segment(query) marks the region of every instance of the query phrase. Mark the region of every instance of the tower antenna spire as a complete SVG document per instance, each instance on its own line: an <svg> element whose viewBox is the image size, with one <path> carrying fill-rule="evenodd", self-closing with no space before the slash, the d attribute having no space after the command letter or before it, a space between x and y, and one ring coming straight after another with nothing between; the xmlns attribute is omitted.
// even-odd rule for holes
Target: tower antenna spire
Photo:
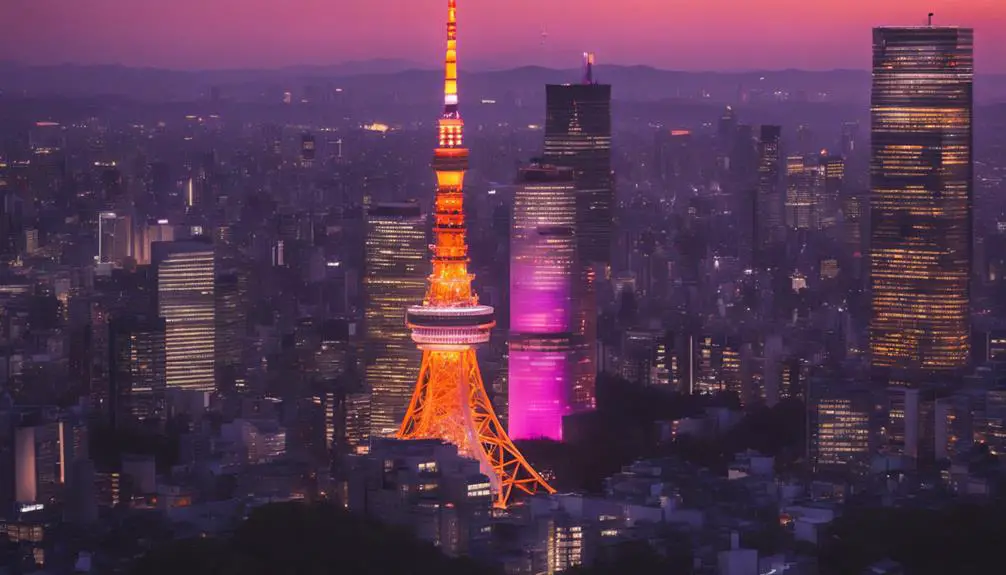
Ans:
<svg viewBox="0 0 1006 575"><path fill-rule="evenodd" d="M931 27L932 27L934 14L935 13L931 12L929 13L928 14L928 26Z"/></svg>
<svg viewBox="0 0 1006 575"><path fill-rule="evenodd" d="M457 57L457 22L456 13L457 9L456 0L448 0L447 41L445 60L444 113L445 117L458 115Z"/></svg>
<svg viewBox="0 0 1006 575"><path fill-rule="evenodd" d="M583 84L594 84L593 72L593 68L595 61L595 54L592 52L584 52L583 56L584 58L584 75Z"/></svg>

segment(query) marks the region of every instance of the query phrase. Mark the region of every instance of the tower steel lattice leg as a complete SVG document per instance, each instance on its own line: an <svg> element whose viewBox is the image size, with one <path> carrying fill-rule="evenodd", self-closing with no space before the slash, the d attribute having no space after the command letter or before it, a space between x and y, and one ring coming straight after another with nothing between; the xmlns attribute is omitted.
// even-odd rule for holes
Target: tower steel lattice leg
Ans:
<svg viewBox="0 0 1006 575"><path fill-rule="evenodd" d="M533 469L510 439L495 414L483 384L474 348L460 351L437 351L425 350L415 391L397 437L401 439L442 439L456 445L461 453L480 462L494 489L494 506L505 509L515 491L533 495L540 492L555 493L553 489L541 475Z"/></svg>

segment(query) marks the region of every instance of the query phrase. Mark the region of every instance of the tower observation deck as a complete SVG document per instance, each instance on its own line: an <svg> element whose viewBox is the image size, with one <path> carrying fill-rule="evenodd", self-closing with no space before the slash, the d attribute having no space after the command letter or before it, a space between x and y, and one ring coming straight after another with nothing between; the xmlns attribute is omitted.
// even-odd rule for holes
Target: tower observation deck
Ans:
<svg viewBox="0 0 1006 575"><path fill-rule="evenodd" d="M448 0L447 47L445 64L444 109L438 121L438 141L433 160L437 183L435 202L434 242L432 246L432 271L423 304L408 308L405 319L413 340L424 353L415 390L397 436L401 439L440 439L456 445L461 453L480 462L482 471L491 481L496 507L505 508L515 491L531 494L541 491L554 492L541 475L530 466L512 442L495 414L485 389L476 357L475 346L488 342L495 322L493 307L480 304L472 288L473 275L469 273L463 198L463 182L468 163L468 151L463 142L463 122L459 112L457 84L457 0Z"/></svg>

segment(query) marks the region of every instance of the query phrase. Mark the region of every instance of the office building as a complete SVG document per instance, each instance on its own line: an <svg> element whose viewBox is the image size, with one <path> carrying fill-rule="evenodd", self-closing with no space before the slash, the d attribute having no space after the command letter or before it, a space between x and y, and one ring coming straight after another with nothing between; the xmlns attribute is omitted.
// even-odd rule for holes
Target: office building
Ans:
<svg viewBox="0 0 1006 575"><path fill-rule="evenodd" d="M138 265L150 265L152 260L151 247L154 242L170 242L175 240L174 227L167 219L159 219L146 222L140 226L133 235L132 255Z"/></svg>
<svg viewBox="0 0 1006 575"><path fill-rule="evenodd" d="M343 319L332 319L324 322L319 328L320 344L315 353L314 364L315 371L322 381L334 381L348 371L352 371L351 364L354 360L351 354L352 342L356 337L356 323L352 321Z"/></svg>
<svg viewBox="0 0 1006 575"><path fill-rule="evenodd" d="M615 216L614 184L611 167L611 86L595 82L593 76L593 54L587 56L584 80L579 84L546 85L546 110L544 160L551 165L573 168L577 199L577 254L579 279L573 299L579 304L574 317L575 332L577 337L578 358L571 401L574 410L592 409L595 404L597 319L596 282L599 275L604 275L609 264Z"/></svg>
<svg viewBox="0 0 1006 575"><path fill-rule="evenodd" d="M112 428L118 428L162 416L165 403L166 373L166 352L165 344L166 324L164 318L132 315L112 318L109 325L109 411Z"/></svg>
<svg viewBox="0 0 1006 575"><path fill-rule="evenodd" d="M791 230L815 230L820 228L820 201L819 184L823 182L820 176L819 166L802 155L789 155L786 160L786 173L787 177L785 211L787 228Z"/></svg>
<svg viewBox="0 0 1006 575"><path fill-rule="evenodd" d="M216 277L215 293L216 303L215 363L218 369L235 367L241 363L246 327L246 312L244 304L246 288L246 282L236 273L223 273Z"/></svg>
<svg viewBox="0 0 1006 575"><path fill-rule="evenodd" d="M753 212L754 220L752 227L754 234L752 245L754 263L759 266L764 265L765 251L783 239L783 201L780 190L780 149L781 127L773 125L762 125L759 132L758 145L758 177Z"/></svg>
<svg viewBox="0 0 1006 575"><path fill-rule="evenodd" d="M690 192L690 186L697 184L700 178L699 164L695 161L698 156L695 149L695 141L690 130L661 130L656 133L654 155L652 163L654 177L662 186L663 190L673 195Z"/></svg>
<svg viewBox="0 0 1006 575"><path fill-rule="evenodd" d="M413 203L375 204L370 208L367 216L364 288L366 301L364 318L366 355L365 381L372 394L371 429L374 437L391 435L398 430L415 386L415 375L420 365L421 351L416 349L405 323L405 308L423 300L430 268L427 256L426 220L418 204Z"/></svg>
<svg viewBox="0 0 1006 575"><path fill-rule="evenodd" d="M211 243L198 239L186 241L152 243L152 257L157 285L157 314L165 320L165 338L166 388L208 392L215 391L215 333L216 329L215 266L215 253Z"/></svg>
<svg viewBox="0 0 1006 575"><path fill-rule="evenodd" d="M95 261L100 264L109 264L121 266L125 259L132 256L133 238L132 219L127 215L106 211L98 213L98 254Z"/></svg>
<svg viewBox="0 0 1006 575"><path fill-rule="evenodd" d="M25 226L24 202L15 192L6 190L6 186L0 192L0 256L9 259L16 257L23 249L22 241L25 237Z"/></svg>
<svg viewBox="0 0 1006 575"><path fill-rule="evenodd" d="M967 365L969 357L973 170L972 161L973 33L970 29L941 27L875 28L873 50L870 260L870 284L872 295L870 346L872 364L880 373L894 371L919 375L957 370Z"/></svg>
<svg viewBox="0 0 1006 575"><path fill-rule="evenodd" d="M369 452L369 448L371 420L371 395L368 391L360 390L356 390L345 393L341 405L340 417L342 424L342 430L344 445L344 452L352 454L365 454Z"/></svg>
<svg viewBox="0 0 1006 575"><path fill-rule="evenodd" d="M13 466L6 468L13 471L13 502L22 505L47 505L58 501L65 481L67 458L63 423L52 418L17 417L12 418L13 427L4 431L11 434L12 444Z"/></svg>
<svg viewBox="0 0 1006 575"><path fill-rule="evenodd" d="M823 180L823 202L830 212L840 208L844 190L846 161L844 157L837 155L829 155L826 153L822 153L817 160L820 167Z"/></svg>
<svg viewBox="0 0 1006 575"><path fill-rule="evenodd" d="M669 334L661 330L639 329L631 329L625 331L622 338L621 360L619 370L620 376L628 381L645 385L666 386L671 384L674 361L673 355L674 349L672 338Z"/></svg>
<svg viewBox="0 0 1006 575"><path fill-rule="evenodd" d="M553 165L573 168L577 193L578 225L578 250L581 261L593 263L608 263L610 259L611 240L614 226L614 187L611 169L611 85L595 83L592 74L592 63L588 59L586 76L581 84L546 85L546 109L544 161Z"/></svg>
<svg viewBox="0 0 1006 575"><path fill-rule="evenodd" d="M844 389L827 391L811 398L809 414L810 427L809 456L815 472L833 472L847 474L860 474L868 468L872 454L871 431L871 410L873 406L867 393L860 391Z"/></svg>
<svg viewBox="0 0 1006 575"><path fill-rule="evenodd" d="M515 439L538 438L561 439L562 417L569 412L569 399L572 394L574 358L572 337L573 301L572 296L576 281L576 194L572 169L538 164L521 169L514 198L510 253L510 325L508 390L509 404L509 435Z"/></svg>
<svg viewBox="0 0 1006 575"><path fill-rule="evenodd" d="M489 477L483 474L478 462L460 453L457 447L434 440L400 441L375 440L370 454L349 458L344 490L346 507L353 513L369 516L383 523L407 529L419 539L430 543L447 556L470 555L479 543L486 543L491 521L490 505L492 500Z"/></svg>
<svg viewBox="0 0 1006 575"><path fill-rule="evenodd" d="M546 535L545 543L548 575L554 575L572 570L588 562L585 558L585 551L586 543L584 539L585 532L589 534L590 530L585 530L583 522L557 513L557 515L544 520Z"/></svg>

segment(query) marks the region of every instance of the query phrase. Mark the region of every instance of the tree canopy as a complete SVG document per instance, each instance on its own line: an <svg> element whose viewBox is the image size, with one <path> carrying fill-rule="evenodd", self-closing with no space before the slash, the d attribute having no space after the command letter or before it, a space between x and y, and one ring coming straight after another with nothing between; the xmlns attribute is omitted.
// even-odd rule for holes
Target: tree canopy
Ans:
<svg viewBox="0 0 1006 575"><path fill-rule="evenodd" d="M1006 532L1003 528L1003 519L1006 509L1001 502L993 505L963 504L942 509L896 508L855 509L837 519L828 529L820 548L821 570L823 575L858 573L874 562L889 558L903 565L908 573L921 575L955 573L978 573L1001 572L1001 551L1006 545Z"/></svg>
<svg viewBox="0 0 1006 575"><path fill-rule="evenodd" d="M267 505L257 509L228 537L178 540L154 549L135 563L131 572L136 575L319 575L341 573L360 575L482 575L491 572L470 560L449 558L431 544L418 540L406 531L383 525L371 519L355 516L331 504L282 503Z"/></svg>

